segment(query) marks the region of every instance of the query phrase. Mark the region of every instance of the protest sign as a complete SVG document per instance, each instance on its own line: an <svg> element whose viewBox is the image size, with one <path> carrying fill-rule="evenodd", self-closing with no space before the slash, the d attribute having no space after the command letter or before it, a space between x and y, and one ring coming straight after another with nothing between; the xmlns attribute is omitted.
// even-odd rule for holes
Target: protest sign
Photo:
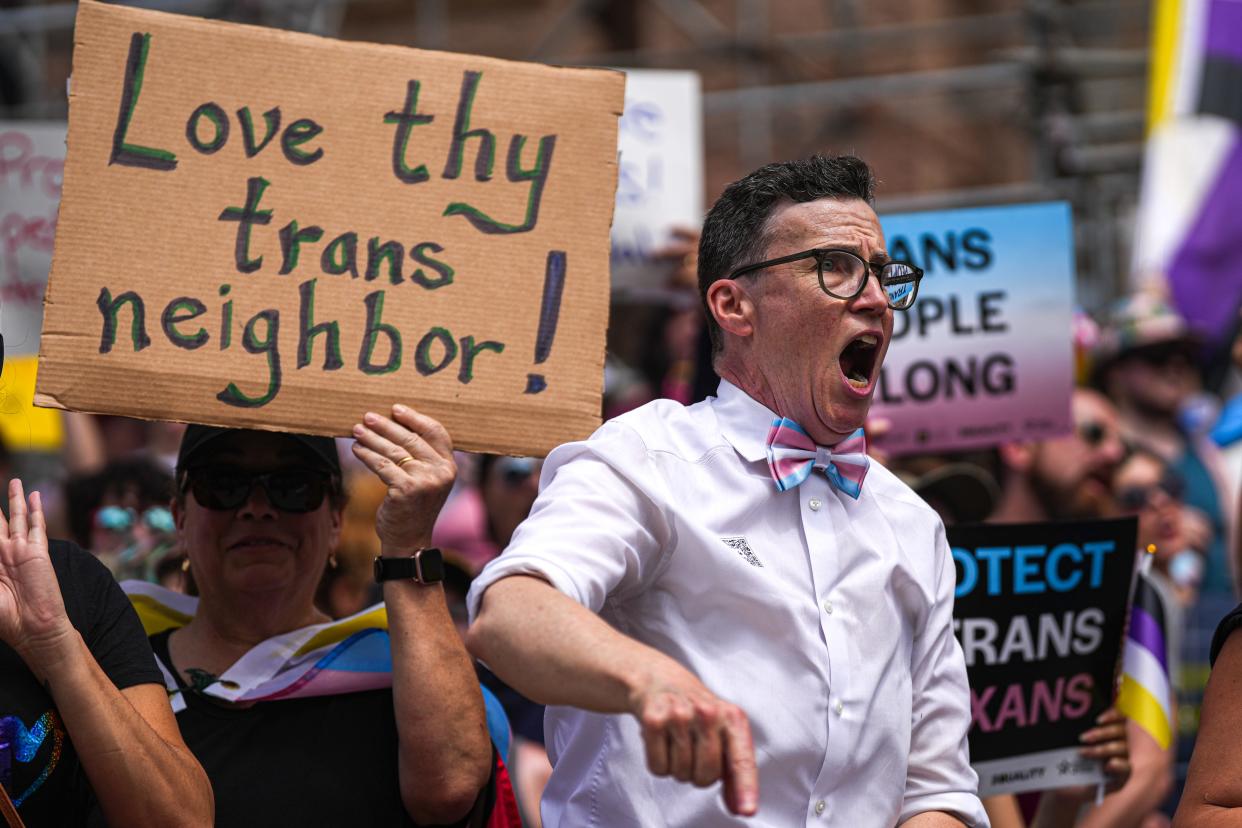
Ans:
<svg viewBox="0 0 1242 828"><path fill-rule="evenodd" d="M0 332L4 337L4 352L9 357L37 354L41 326L43 297L51 261L65 155L65 125L60 123L0 121L0 245Z"/></svg>
<svg viewBox="0 0 1242 828"><path fill-rule="evenodd" d="M589 433L599 422L608 293L608 239L616 182L616 124L622 109L624 77L610 70L564 69L478 57L358 43L86 2L78 5L64 190L42 335L37 403L132 416L343 435L365 412L407 402L444 422L459 448L533 454Z"/></svg>
<svg viewBox="0 0 1242 828"><path fill-rule="evenodd" d="M1039 440L1069 432L1073 371L1071 329L1075 269L1070 209L1064 202L885 216L881 219L890 256L921 266L925 273L914 308L895 314L893 337L873 398L872 414L892 421L892 430L884 436L883 448L893 454L988 447L1012 440Z"/></svg>
<svg viewBox="0 0 1242 828"><path fill-rule="evenodd" d="M1068 523L961 525L947 529L957 570L954 627L965 656L970 686L972 720L969 737L972 764L978 774L981 795L1052 789L1102 781L1100 763L1080 757L1080 737L1113 702L1128 599L1134 568L1136 518Z"/></svg>
<svg viewBox="0 0 1242 828"><path fill-rule="evenodd" d="M29 452L56 452L64 444L64 425L61 411L33 406L33 398L36 382L37 360L34 354L10 358L6 355L0 380L0 441L9 448Z"/></svg>
<svg viewBox="0 0 1242 828"><path fill-rule="evenodd" d="M657 262L652 255L669 242L673 228L699 229L703 219L703 175L702 99L699 75L691 71L627 70L625 108L619 129L619 178L611 240L612 285L614 293L631 300L660 300L668 297L667 281L677 263Z"/></svg>

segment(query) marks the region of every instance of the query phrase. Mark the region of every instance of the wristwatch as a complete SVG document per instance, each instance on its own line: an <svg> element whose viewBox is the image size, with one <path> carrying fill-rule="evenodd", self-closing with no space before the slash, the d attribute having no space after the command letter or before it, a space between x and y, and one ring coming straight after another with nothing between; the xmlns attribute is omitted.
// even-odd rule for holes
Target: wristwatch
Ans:
<svg viewBox="0 0 1242 828"><path fill-rule="evenodd" d="M445 574L442 551L438 548L430 547L419 550L407 557L375 557L373 565L375 582L382 582L390 580L409 579L422 584L431 584L443 582Z"/></svg>

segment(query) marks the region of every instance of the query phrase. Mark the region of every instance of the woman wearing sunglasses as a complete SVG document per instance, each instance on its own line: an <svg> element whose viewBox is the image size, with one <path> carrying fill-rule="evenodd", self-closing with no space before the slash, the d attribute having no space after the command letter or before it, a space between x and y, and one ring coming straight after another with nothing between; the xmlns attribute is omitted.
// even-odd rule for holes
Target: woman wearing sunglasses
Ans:
<svg viewBox="0 0 1242 828"><path fill-rule="evenodd" d="M1164 604L1165 639L1169 644L1167 655L1169 675L1177 675L1178 663L1175 647L1180 638L1180 612L1169 577L1169 562L1186 549L1182 523L1181 480L1161 457L1143 448L1132 447L1113 473L1113 495L1120 513L1138 517L1137 546L1141 555L1153 545L1156 550L1153 569L1148 581L1156 587ZM1159 811L1172 790L1175 748L1164 749L1142 728L1129 721L1126 728L1129 751L1130 774L1124 785L1104 799L1081 823L1082 828L1125 825L1143 826L1168 825L1168 819ZM1193 557L1198 553L1185 551Z"/></svg>
<svg viewBox="0 0 1242 828"><path fill-rule="evenodd" d="M182 735L208 773L216 793L216 826L293 825L504 825L493 819L498 784L479 686L445 604L439 550L429 549L431 528L456 476L448 435L438 423L403 406L394 406L391 417L368 413L355 430L354 454L388 486L375 523L383 556L376 561L387 607L387 641L382 609L333 623L313 605L316 587L338 541L345 498L335 443L332 438L189 426L179 452L173 515L198 597L154 612L142 610L150 586L131 591L166 675Z"/></svg>

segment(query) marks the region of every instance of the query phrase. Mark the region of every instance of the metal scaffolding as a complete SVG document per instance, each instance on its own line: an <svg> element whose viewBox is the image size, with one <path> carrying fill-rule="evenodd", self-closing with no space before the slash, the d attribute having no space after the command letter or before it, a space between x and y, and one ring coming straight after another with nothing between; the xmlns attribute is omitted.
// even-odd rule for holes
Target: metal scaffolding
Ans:
<svg viewBox="0 0 1242 828"><path fill-rule="evenodd" d="M1123 290L1142 158L1148 3L1129 0L1023 0L1010 9L973 12L979 3L946 3L953 16L894 23L866 24L861 5L850 0L829 0L825 5L834 27L817 31L777 32L772 27L772 12L779 0L733 0L731 25L700 0L653 0L633 5L678 30L684 45L658 48L639 40L585 55L567 51L575 28L600 24L615 3L608 0L571 0L531 50L529 58L559 63L696 69L706 76L732 64L737 82L705 93L705 115L709 120L732 119L738 174L782 155L772 128L791 112L802 113L805 124L827 139L840 131L836 124L879 108L901 117L908 129L910 152L942 148L925 118L950 100L954 116L985 128L999 123L1020 127L1029 142L1029 167L1015 180L982 185L886 192L877 207L888 212L1061 199L1071 202L1076 218L1080 304L1094 310ZM966 60L882 73L850 73L850 68L861 56L916 51L933 42L939 48L959 48ZM805 56L843 53L830 78L806 70Z"/></svg>
<svg viewBox="0 0 1242 828"><path fill-rule="evenodd" d="M901 22L873 21L872 8L852 0L586 0L496 0L494 12L521 15L525 23L504 56L562 64L694 69L705 78L704 115L708 166L724 181L782 155L804 154L819 147L875 146L882 158L885 145L915 169L953 164L972 169L963 135L998 156L1018 158L998 175L929 182L912 173L885 188L878 208L888 212L1057 199L1072 202L1077 228L1080 303L1094 310L1123 288L1142 152L1148 5L1144 0L926 0L910 4ZM471 41L469 16L488 11L482 0L459 6L438 0L139 0L134 5L336 36L351 36L346 14L361 18L387 1L387 12L413 19L411 46L481 52ZM73 2L0 7L0 117L64 118L66 104L49 55L66 45L76 7ZM791 10L829 24L803 29L788 25Z"/></svg>

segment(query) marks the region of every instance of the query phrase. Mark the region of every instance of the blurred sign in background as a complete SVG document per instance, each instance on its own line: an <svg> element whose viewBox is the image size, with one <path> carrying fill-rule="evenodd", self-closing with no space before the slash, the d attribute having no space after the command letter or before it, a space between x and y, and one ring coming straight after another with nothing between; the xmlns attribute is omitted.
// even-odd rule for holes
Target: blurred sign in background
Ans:
<svg viewBox="0 0 1242 828"><path fill-rule="evenodd" d="M0 332L3 336L4 369L0 379L0 438L10 447L35 450L54 450L61 442L61 412L32 407L44 292L50 268L64 164L66 131L64 122L0 121Z"/></svg>
<svg viewBox="0 0 1242 828"><path fill-rule="evenodd" d="M893 429L884 437L884 449L896 453L976 449L1016 440L1041 440L1069 433L1073 362L1071 335L1074 286L1073 235L1068 204L1051 203L889 215L881 217L890 256L921 266L925 273L914 308L895 315L892 343L882 368L871 412L890 421Z"/></svg>
<svg viewBox="0 0 1242 828"><path fill-rule="evenodd" d="M619 176L611 239L611 256L614 293L627 298L664 299L670 274L667 262L657 262L652 255L668 244L674 228L695 229L702 223L704 205L701 81L696 73L680 71L628 70L627 74L625 110L620 122L618 142Z"/></svg>
<svg viewBox="0 0 1242 828"><path fill-rule="evenodd" d="M42 301L51 261L65 157L65 123L0 121L0 245L0 331L4 333L6 357L37 354L42 317Z"/></svg>

